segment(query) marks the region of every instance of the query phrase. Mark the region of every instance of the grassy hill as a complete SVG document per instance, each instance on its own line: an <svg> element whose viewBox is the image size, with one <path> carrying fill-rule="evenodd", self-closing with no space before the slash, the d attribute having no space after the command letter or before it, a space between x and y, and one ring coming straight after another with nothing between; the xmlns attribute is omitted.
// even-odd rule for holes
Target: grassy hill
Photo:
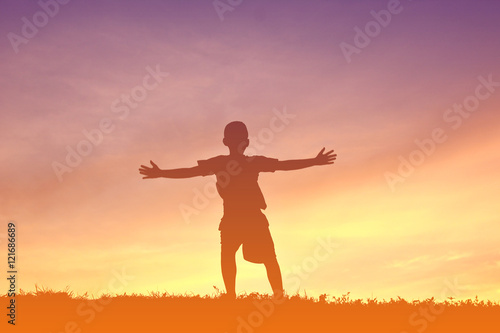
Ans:
<svg viewBox="0 0 500 333"><path fill-rule="evenodd" d="M2 315L1 331L41 333L156 332L211 332L226 333L281 332L382 332L386 333L461 332L500 333L500 304L475 300L457 301L450 299L444 302L437 302L433 299L409 302L400 298L381 301L376 299L364 300L351 300L348 295L337 297L321 296L317 299L296 295L277 300L269 296L254 293L240 296L235 300L226 300L221 296L177 295L154 293L147 295L121 295L113 297L104 296L95 300L86 296L75 296L70 292L57 292L45 290L39 290L33 293L22 293L16 297L16 326L7 324L8 316ZM9 300L5 294L0 300L5 313Z"/></svg>

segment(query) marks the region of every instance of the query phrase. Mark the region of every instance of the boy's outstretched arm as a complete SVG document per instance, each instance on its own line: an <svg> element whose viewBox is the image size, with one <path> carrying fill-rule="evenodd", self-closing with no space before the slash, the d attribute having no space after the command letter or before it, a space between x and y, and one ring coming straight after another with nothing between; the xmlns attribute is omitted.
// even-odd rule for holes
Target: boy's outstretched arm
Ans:
<svg viewBox="0 0 500 333"><path fill-rule="evenodd" d="M152 167L141 165L140 172L140 174L144 175L143 179L149 179L162 177L165 178L187 178L194 177L202 175L199 166L191 167L193 168L184 168L165 170L160 169L153 161L150 161Z"/></svg>
<svg viewBox="0 0 500 333"><path fill-rule="evenodd" d="M324 154L325 148L323 148L316 157L308 159L278 161L278 168L275 170L284 170L284 171L301 169L317 165L322 165L333 164L336 159L337 154L333 154L334 150L329 151Z"/></svg>

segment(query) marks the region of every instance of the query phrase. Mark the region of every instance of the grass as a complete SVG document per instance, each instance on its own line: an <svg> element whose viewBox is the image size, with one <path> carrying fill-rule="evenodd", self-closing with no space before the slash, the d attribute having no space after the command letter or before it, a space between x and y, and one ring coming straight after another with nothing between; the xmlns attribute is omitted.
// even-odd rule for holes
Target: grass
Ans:
<svg viewBox="0 0 500 333"><path fill-rule="evenodd" d="M86 294L78 296L68 290L56 291L37 287L34 292L20 292L16 297L16 327L7 324L8 317L3 314L1 326L16 332L44 333L123 332L216 332L220 333L287 332L380 332L388 333L439 332L500 332L500 302L450 299L439 303L433 298L417 301L407 301L400 297L388 300L366 299L350 299L349 294L337 297L324 294L317 298L300 295L288 295L278 301L269 296L255 293L239 295L235 301L225 300L217 289L213 296L203 296L191 294L177 295L164 292L151 292L147 295L134 294L106 295L95 298ZM0 297L2 309L6 309L9 299L5 294Z"/></svg>

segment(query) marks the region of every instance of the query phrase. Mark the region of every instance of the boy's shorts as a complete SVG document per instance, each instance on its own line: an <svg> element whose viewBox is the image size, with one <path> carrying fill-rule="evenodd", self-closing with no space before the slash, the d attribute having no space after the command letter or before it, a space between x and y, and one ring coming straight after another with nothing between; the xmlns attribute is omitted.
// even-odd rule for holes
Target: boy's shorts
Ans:
<svg viewBox="0 0 500 333"><path fill-rule="evenodd" d="M228 251L232 253L236 252L242 244L243 256L245 260L254 263L264 263L276 258L274 243L271 236L265 214L261 213L251 216L254 221L248 220L249 216L242 218L249 223L241 224L232 223L226 216L223 219L224 227L220 228L221 232L221 252Z"/></svg>

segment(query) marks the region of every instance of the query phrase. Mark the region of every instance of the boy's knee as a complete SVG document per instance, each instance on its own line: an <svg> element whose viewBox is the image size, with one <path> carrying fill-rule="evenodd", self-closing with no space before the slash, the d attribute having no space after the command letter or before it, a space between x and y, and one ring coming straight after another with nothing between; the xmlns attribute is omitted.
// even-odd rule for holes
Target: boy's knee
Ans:
<svg viewBox="0 0 500 333"><path fill-rule="evenodd" d="M268 258L264 261L264 265L267 266L271 266L278 265L278 262L276 256Z"/></svg>
<svg viewBox="0 0 500 333"><path fill-rule="evenodd" d="M221 250L221 256L224 258L234 258L236 254L237 250L237 249L228 248L224 247L222 247Z"/></svg>

